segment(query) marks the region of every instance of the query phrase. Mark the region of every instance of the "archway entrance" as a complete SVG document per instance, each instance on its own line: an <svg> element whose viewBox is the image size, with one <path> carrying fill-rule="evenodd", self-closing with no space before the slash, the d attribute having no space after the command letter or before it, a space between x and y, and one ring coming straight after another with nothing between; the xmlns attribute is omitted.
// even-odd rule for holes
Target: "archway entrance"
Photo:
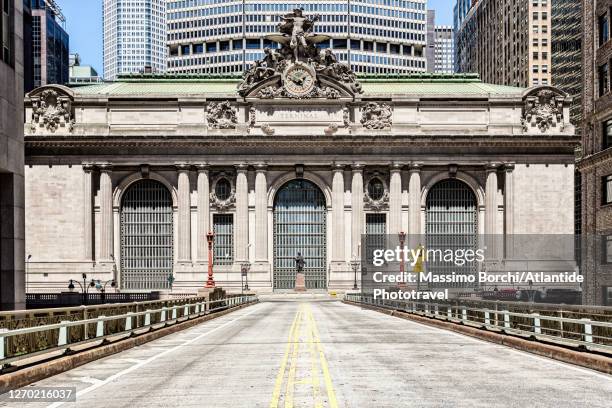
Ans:
<svg viewBox="0 0 612 408"><path fill-rule="evenodd" d="M121 285L122 289L139 290L154 290L170 288L169 278L173 270L173 212L171 194L162 183L149 179L138 181L129 186L122 199L120 214L121 228Z"/></svg>
<svg viewBox="0 0 612 408"><path fill-rule="evenodd" d="M471 249L476 251L478 236L478 222L477 199L471 188L465 183L456 179L447 179L439 182L432 187L427 196L426 205L426 248L430 250L453 251ZM454 271L458 274L475 274L477 262L470 262L460 265L455 262L448 262L438 259L433 260L430 255L428 262L428 270L436 274L450 274ZM441 286L465 286L465 285L445 283Z"/></svg>
<svg viewBox="0 0 612 408"><path fill-rule="evenodd" d="M274 217L274 237L273 241L274 249L273 286L275 290L293 289L295 285L296 268L294 259L300 252L305 260L304 272L307 289L325 289L327 285L326 232L326 205L324 193L312 182L302 179L296 179L287 183L280 188L275 197L273 211Z"/></svg>

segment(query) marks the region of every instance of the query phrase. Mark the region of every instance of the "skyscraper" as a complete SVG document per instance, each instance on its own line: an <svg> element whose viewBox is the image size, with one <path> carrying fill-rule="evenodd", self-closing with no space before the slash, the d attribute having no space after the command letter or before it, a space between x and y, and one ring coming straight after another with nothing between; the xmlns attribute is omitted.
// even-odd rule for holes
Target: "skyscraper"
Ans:
<svg viewBox="0 0 612 408"><path fill-rule="evenodd" d="M453 26L435 26L434 31L434 63L433 72L438 73L454 73L455 63L454 34Z"/></svg>
<svg viewBox="0 0 612 408"><path fill-rule="evenodd" d="M235 74L241 73L256 60L261 58L265 47L275 47L274 43L261 37L277 33L277 26L282 17L296 8L303 8L305 13L321 15L315 27L318 33L330 36L330 40L320 43L321 48L332 48L340 62L350 62L351 68L357 73L376 74L426 72L425 46L426 42L426 0L332 0L325 2L312 0L300 1L290 0L285 2L248 0L198 0L190 1L168 0L168 42L169 52L168 71L175 73Z"/></svg>
<svg viewBox="0 0 612 408"><path fill-rule="evenodd" d="M28 92L37 87L48 84L66 84L69 80L69 36L63 27L65 19L60 9L54 0L24 0L24 33L27 40L24 47L25 83L25 91Z"/></svg>
<svg viewBox="0 0 612 408"><path fill-rule="evenodd" d="M23 46L22 37L22 0L0 1L0 84L0 143L0 215L0 310L25 309L24 272L24 149L23 104L23 59L21 50Z"/></svg>
<svg viewBox="0 0 612 408"><path fill-rule="evenodd" d="M108 80L114 80L118 75L145 71L162 72L166 70L167 59L166 36L166 0L103 0L103 31L104 77Z"/></svg>
<svg viewBox="0 0 612 408"><path fill-rule="evenodd" d="M528 87L535 85L548 85L552 83L551 68L551 2L547 0L482 0L471 3L469 9L466 1L458 0L455 10L456 54L456 63L458 72L477 72L485 82L511 86Z"/></svg>

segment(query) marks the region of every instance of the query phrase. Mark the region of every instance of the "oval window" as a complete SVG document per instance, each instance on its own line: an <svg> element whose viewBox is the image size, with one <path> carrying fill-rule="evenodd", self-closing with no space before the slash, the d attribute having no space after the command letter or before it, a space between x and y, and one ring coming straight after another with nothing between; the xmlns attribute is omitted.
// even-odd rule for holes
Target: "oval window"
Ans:
<svg viewBox="0 0 612 408"><path fill-rule="evenodd" d="M229 199L231 195L231 183L226 178L222 178L217 181L215 188L215 194L220 201L225 201Z"/></svg>
<svg viewBox="0 0 612 408"><path fill-rule="evenodd" d="M384 185L382 181L377 178L373 178L368 184L368 194L371 200L376 201L380 200L383 198L385 191Z"/></svg>

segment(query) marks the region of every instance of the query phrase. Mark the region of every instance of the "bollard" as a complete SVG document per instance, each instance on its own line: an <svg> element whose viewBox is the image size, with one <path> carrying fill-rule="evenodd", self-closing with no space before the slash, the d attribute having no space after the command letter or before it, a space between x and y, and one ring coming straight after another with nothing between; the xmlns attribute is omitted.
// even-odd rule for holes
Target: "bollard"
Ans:
<svg viewBox="0 0 612 408"><path fill-rule="evenodd" d="M200 303L196 303L195 306L195 312L193 313L198 314L199 314L200 310Z"/></svg>
<svg viewBox="0 0 612 408"><path fill-rule="evenodd" d="M96 329L96 337L103 337L104 335L104 321L99 319L106 317L102 315L101 314L98 318Z"/></svg>
<svg viewBox="0 0 612 408"><path fill-rule="evenodd" d="M584 321L584 341L590 343L594 342L593 341L592 330L591 320L587 318L583 318L582 321Z"/></svg>
<svg viewBox="0 0 612 408"><path fill-rule="evenodd" d="M59 330L58 342L58 346L62 346L67 344L68 342L68 327L66 326L62 326ZM62 321L59 323L64 324L69 323L69 321Z"/></svg>
<svg viewBox="0 0 612 408"><path fill-rule="evenodd" d="M173 308L172 306L172 319L175 320L177 319L177 310L175 305Z"/></svg>
<svg viewBox="0 0 612 408"><path fill-rule="evenodd" d="M146 309L145 319L144 326L150 326L151 322L151 318L149 309Z"/></svg>
<svg viewBox="0 0 612 408"><path fill-rule="evenodd" d="M439 309L437 303L434 307L434 315L437 316L439 315Z"/></svg>
<svg viewBox="0 0 612 408"><path fill-rule="evenodd" d="M485 326L490 326L490 314L488 310L484 312L485 318Z"/></svg>
<svg viewBox="0 0 612 408"><path fill-rule="evenodd" d="M185 305L184 310L184 316L189 316L189 314L190 304L186 304L188 305Z"/></svg>
<svg viewBox="0 0 612 408"><path fill-rule="evenodd" d="M541 334L541 327L540 320L540 316L538 313L534 313L532 314L533 318L534 332L537 334Z"/></svg>
<svg viewBox="0 0 612 408"><path fill-rule="evenodd" d="M449 305L449 307L447 307L447 315L448 319L451 319L452 317L452 309Z"/></svg>
<svg viewBox="0 0 612 408"><path fill-rule="evenodd" d="M504 322L504 327L509 329L510 327L510 315L508 314L508 310L503 310Z"/></svg>
<svg viewBox="0 0 612 408"><path fill-rule="evenodd" d="M462 321L466 322L468 321L467 312L466 308L464 307L462 307Z"/></svg>
<svg viewBox="0 0 612 408"><path fill-rule="evenodd" d="M132 329L132 318L133 312L128 312L127 315L125 323L125 331L131 331Z"/></svg>
<svg viewBox="0 0 612 408"><path fill-rule="evenodd" d="M166 314L167 308L168 307L164 306L162 308L161 314L160 321L163 322L166 320Z"/></svg>
<svg viewBox="0 0 612 408"><path fill-rule="evenodd" d="M424 307L424 311L425 315L428 315L429 313L429 304L426 303Z"/></svg>

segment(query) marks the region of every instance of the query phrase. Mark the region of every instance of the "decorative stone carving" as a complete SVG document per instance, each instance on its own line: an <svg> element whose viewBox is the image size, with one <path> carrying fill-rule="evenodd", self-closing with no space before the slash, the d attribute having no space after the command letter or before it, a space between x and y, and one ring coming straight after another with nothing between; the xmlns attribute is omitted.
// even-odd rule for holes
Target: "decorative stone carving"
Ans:
<svg viewBox="0 0 612 408"><path fill-rule="evenodd" d="M350 125L350 111L348 107L346 106L344 106L342 110L343 112L343 121L344 127L348 128Z"/></svg>
<svg viewBox="0 0 612 408"><path fill-rule="evenodd" d="M72 132L75 121L74 122L72 111L72 99L67 95L62 94L55 89L46 89L37 95L31 97L32 101L32 116L30 128L33 133L36 132L37 128L42 127L54 134L60 127L65 127L70 132Z"/></svg>
<svg viewBox="0 0 612 408"><path fill-rule="evenodd" d="M354 73L347 64L339 63L331 50L327 48L322 54L316 44L329 40L330 36L314 34L312 30L318 17L309 18L304 16L302 9L294 9L292 13L286 14L278 27L280 34L268 35L265 39L281 44L280 50L276 51L269 48L264 48L264 58L255 62L243 75L243 80L238 86L238 93L242 96L253 96L265 99L280 97L295 98L321 98L336 99L342 96L351 97L362 91Z"/></svg>
<svg viewBox="0 0 612 408"><path fill-rule="evenodd" d="M374 173L374 174L368 177L365 184L364 193L364 202L365 208L375 212L386 210L389 204L389 189L384 177L378 173ZM373 197L370 193L370 185L375 182L380 182L382 185L383 191L376 196Z"/></svg>
<svg viewBox="0 0 612 408"><path fill-rule="evenodd" d="M275 131L268 123L264 123L260 125L262 130L266 135L271 136L275 133Z"/></svg>
<svg viewBox="0 0 612 408"><path fill-rule="evenodd" d="M332 135L338 131L338 125L334 123L330 123L325 129L324 132L327 136L331 136Z"/></svg>
<svg viewBox="0 0 612 408"><path fill-rule="evenodd" d="M388 104L375 102L369 102L361 108L362 115L361 122L364 127L368 129L383 129L391 127L392 123L392 109Z"/></svg>
<svg viewBox="0 0 612 408"><path fill-rule="evenodd" d="M229 101L225 101L221 102L211 102L207 108L207 120L209 127L219 129L232 129L236 128L237 120L237 110L231 105Z"/></svg>
<svg viewBox="0 0 612 408"><path fill-rule="evenodd" d="M564 128L564 122L563 111L565 96L552 88L549 87L545 88L537 88L525 97L525 103L523 111L522 125L525 132L529 132L532 128L538 128L543 134L551 128L559 127L562 132Z"/></svg>
<svg viewBox="0 0 612 408"><path fill-rule="evenodd" d="M235 205L236 200L235 193L235 188L234 175L229 173L221 172L214 179L211 187L210 196L210 201L211 205L219 211L223 212L232 209ZM218 197L218 183L223 181L221 180L226 180L229 184L230 190L226 197Z"/></svg>

